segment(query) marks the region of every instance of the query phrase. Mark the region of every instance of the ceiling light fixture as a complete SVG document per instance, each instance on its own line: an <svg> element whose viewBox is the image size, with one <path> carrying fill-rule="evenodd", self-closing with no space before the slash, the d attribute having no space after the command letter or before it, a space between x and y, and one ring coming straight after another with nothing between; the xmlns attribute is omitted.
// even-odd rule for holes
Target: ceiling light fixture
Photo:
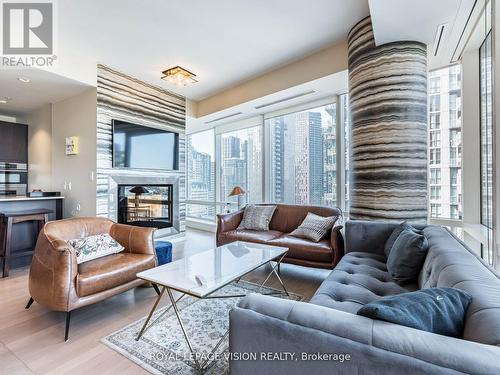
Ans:
<svg viewBox="0 0 500 375"><path fill-rule="evenodd" d="M162 72L164 76L160 77L163 79L173 84L180 86L186 86L186 85L198 82L194 77L196 77L195 74L179 66L174 67L166 70Z"/></svg>
<svg viewBox="0 0 500 375"><path fill-rule="evenodd" d="M19 77L17 78L20 82L25 83L29 83L32 81L28 78L24 77Z"/></svg>
<svg viewBox="0 0 500 375"><path fill-rule="evenodd" d="M4 98L0 98L0 104L7 104L11 98L7 97L2 97Z"/></svg>

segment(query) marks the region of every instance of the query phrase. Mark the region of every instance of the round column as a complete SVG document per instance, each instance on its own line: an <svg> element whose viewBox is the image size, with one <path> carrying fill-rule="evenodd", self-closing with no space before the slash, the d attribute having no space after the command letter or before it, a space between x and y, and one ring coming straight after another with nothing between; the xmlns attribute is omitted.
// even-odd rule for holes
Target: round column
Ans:
<svg viewBox="0 0 500 375"><path fill-rule="evenodd" d="M423 43L409 41L389 43L376 47L374 39L371 20L368 16L353 27L348 36L349 95L351 117L350 194L350 218L355 219L423 222L427 221L427 54L426 47Z"/></svg>

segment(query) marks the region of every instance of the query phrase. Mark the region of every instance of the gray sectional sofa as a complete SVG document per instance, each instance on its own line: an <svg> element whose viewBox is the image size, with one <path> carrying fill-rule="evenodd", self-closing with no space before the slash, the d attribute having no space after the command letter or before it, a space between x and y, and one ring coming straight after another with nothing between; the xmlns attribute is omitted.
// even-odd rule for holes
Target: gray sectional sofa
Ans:
<svg viewBox="0 0 500 375"><path fill-rule="evenodd" d="M316 292L309 303L293 301L255 294L246 297L230 312L230 350L233 354L229 369L233 375L252 374L315 374L500 374L500 278L445 229L435 226L421 227L429 243L429 250L422 270L415 284L402 287L393 282L387 271L383 249L385 242L397 224L380 222L348 221L345 228L346 254ZM462 339L452 338L355 315L361 306L382 297L429 287L455 287L466 291L474 297L467 311ZM256 353L248 360L238 360L242 353ZM274 358L267 353L279 353L281 360L268 360Z"/></svg>

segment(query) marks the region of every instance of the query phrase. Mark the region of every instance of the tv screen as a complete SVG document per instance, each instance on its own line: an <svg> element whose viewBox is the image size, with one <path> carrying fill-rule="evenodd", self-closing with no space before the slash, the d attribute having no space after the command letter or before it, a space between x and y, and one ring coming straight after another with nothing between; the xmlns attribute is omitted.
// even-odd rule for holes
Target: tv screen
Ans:
<svg viewBox="0 0 500 375"><path fill-rule="evenodd" d="M145 169L168 170L178 170L178 133L130 123L118 120L113 120L113 167L118 168Z"/></svg>

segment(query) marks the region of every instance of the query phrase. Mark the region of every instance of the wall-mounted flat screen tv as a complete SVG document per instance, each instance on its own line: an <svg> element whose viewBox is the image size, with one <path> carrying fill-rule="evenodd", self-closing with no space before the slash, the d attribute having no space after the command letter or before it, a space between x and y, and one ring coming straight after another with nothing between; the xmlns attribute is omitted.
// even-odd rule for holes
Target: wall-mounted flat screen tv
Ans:
<svg viewBox="0 0 500 375"><path fill-rule="evenodd" d="M159 129L130 123L118 120L112 120L113 134L113 168L143 169L166 170L178 170L178 134L174 132Z"/></svg>

